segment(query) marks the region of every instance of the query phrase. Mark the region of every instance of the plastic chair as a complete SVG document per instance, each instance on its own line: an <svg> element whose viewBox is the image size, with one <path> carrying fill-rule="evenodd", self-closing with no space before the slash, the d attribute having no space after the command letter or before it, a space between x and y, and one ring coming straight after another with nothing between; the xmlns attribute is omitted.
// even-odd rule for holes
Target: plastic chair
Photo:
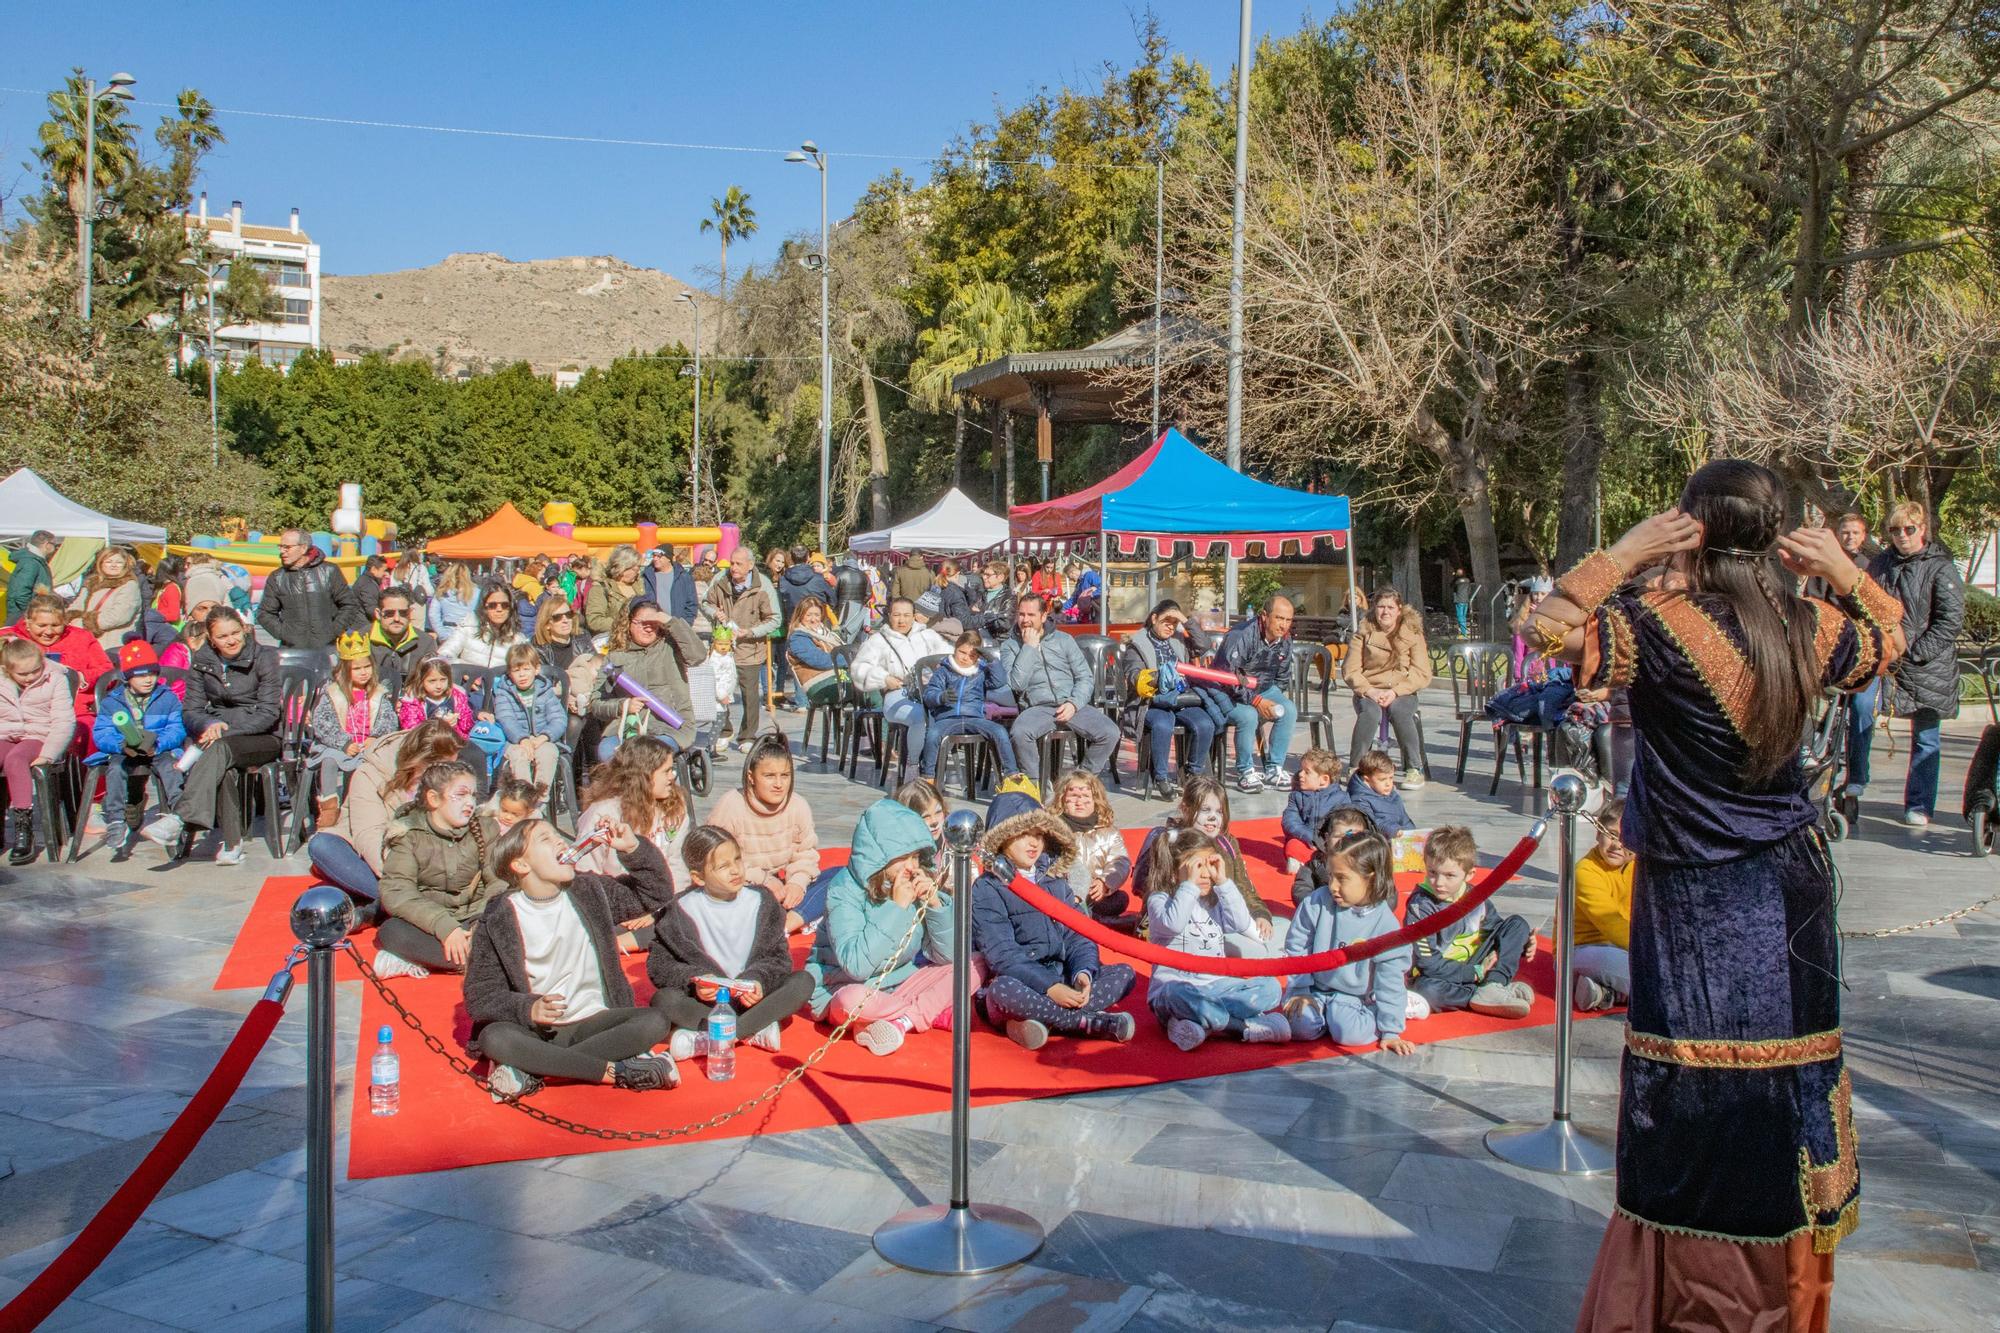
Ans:
<svg viewBox="0 0 2000 1333"><path fill-rule="evenodd" d="M497 681L501 673L500 668L482 667L454 663L450 668L453 683L466 691L470 705L474 711L490 711L491 704Z"/></svg>
<svg viewBox="0 0 2000 1333"><path fill-rule="evenodd" d="M998 749L991 739L976 732L958 732L944 738L940 746L935 769L936 780L941 791L949 791L946 775L956 762L962 775L962 790L965 800L977 799L978 793L990 787L1000 767Z"/></svg>
<svg viewBox="0 0 2000 1333"><path fill-rule="evenodd" d="M839 647L829 650L836 684L832 692L825 692L815 701L808 698L801 737L802 758L808 753L815 720L819 722L822 734L820 763L824 766L836 761L843 751L844 729L848 716L861 705L860 692L853 684L851 675L852 655L848 648Z"/></svg>
<svg viewBox="0 0 2000 1333"><path fill-rule="evenodd" d="M1494 696L1508 688L1512 681L1512 659L1509 651L1497 642L1459 641L1450 645L1443 674L1449 679L1453 694L1454 714L1459 726L1458 759L1455 781L1462 784L1468 759L1470 735L1475 724L1486 721L1485 708ZM1496 748L1501 744L1496 732Z"/></svg>
<svg viewBox="0 0 2000 1333"><path fill-rule="evenodd" d="M1293 696L1298 722L1307 726L1310 741L1313 746L1337 752L1334 717L1331 712L1330 701L1336 678L1334 655L1324 644L1294 644L1295 674Z"/></svg>

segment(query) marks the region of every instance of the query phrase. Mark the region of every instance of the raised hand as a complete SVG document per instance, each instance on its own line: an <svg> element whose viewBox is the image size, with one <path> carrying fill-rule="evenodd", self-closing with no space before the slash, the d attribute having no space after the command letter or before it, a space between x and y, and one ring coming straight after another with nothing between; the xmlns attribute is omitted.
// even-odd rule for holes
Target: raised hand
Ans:
<svg viewBox="0 0 2000 1333"><path fill-rule="evenodd" d="M1634 526L1610 548L1609 554L1628 576L1664 562L1670 555L1699 547L1703 537L1703 528L1699 521L1676 508L1653 515Z"/></svg>
<svg viewBox="0 0 2000 1333"><path fill-rule="evenodd" d="M1824 579L1833 590L1843 595L1852 591L1861 574L1831 530L1823 527L1801 527L1778 538L1778 555L1787 569L1802 578L1818 577Z"/></svg>

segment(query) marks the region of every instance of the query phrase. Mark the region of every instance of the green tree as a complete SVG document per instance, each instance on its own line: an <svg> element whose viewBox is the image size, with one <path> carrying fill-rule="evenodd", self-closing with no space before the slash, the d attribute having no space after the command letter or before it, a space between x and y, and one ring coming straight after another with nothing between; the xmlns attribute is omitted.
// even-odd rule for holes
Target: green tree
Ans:
<svg viewBox="0 0 2000 1333"><path fill-rule="evenodd" d="M720 268L718 294L725 297L728 293L727 272L727 250L732 241L745 238L759 230L755 212L750 203L750 196L738 186L731 184L722 197L711 199L712 215L700 222L700 232L715 231L720 241Z"/></svg>
<svg viewBox="0 0 2000 1333"><path fill-rule="evenodd" d="M83 70L78 66L66 80L63 88L47 95L48 119L39 127L37 157L61 197L76 234L77 249L81 250L87 141L92 145L91 184L100 197L116 188L139 164L132 125L122 98L98 96L93 134L89 133L89 110Z"/></svg>

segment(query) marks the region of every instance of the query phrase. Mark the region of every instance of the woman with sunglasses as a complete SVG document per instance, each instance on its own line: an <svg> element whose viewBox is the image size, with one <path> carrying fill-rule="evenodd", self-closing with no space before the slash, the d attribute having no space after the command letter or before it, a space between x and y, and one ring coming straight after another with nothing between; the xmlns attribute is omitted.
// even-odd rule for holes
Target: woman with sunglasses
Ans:
<svg viewBox="0 0 2000 1333"><path fill-rule="evenodd" d="M1956 641L1964 623L1966 597L1964 585L1949 549L1929 534L1926 509L1912 500L1891 509L1886 527L1891 546L1869 562L1869 575L1903 605L1902 630L1908 649L1891 667L1881 687L1894 714L1910 719L1912 748L1903 797L1903 823L1914 828L1927 826L1935 810L1941 757L1941 720L1957 716L1959 705ZM1875 719L1872 705L1864 709L1857 696L1844 801L1851 822L1858 813L1859 798L1870 778L1869 756Z"/></svg>
<svg viewBox="0 0 2000 1333"><path fill-rule="evenodd" d="M550 589L537 603L536 626L532 641L544 660L544 674L557 681L564 679L570 665L578 655L590 651L591 646L588 638L579 634L575 608L568 602L559 589Z"/></svg>
<svg viewBox="0 0 2000 1333"><path fill-rule="evenodd" d="M617 614L606 647L606 671L626 674L684 720L680 729L672 730L643 703L615 687L607 674L591 703L591 715L604 726L597 749L597 759L606 760L628 736L653 735L681 750L695 741L692 698L686 673L706 656L703 646L686 622L670 617L653 600L640 596L626 603Z"/></svg>
<svg viewBox="0 0 2000 1333"><path fill-rule="evenodd" d="M496 579L483 584L474 605L475 616L455 630L439 649L439 654L455 664L491 669L505 668L508 649L524 641L513 590L505 583Z"/></svg>

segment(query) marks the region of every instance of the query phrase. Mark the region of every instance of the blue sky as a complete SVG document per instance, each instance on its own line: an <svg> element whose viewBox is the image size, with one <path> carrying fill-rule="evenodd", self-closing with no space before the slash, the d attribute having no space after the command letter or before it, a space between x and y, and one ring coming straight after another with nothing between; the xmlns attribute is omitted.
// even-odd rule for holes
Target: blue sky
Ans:
<svg viewBox="0 0 2000 1333"><path fill-rule="evenodd" d="M770 257L784 233L818 226L818 182L811 167L784 164L781 156L535 141L228 115L230 109L512 131L787 148L810 136L831 153L830 197L836 214L893 161L837 157L841 151L916 155L899 165L915 173L961 127L1046 85L1094 86L1102 61L1131 62L1143 5L1117 0L957 0L590 5L426 3L233 7L115 1L65 11L51 4L17 8L0 51L0 87L38 92L0 91L0 197L33 189L35 129L44 117L44 94L75 64L100 77L129 69L143 101L168 102L181 86L198 86L218 109L230 142L209 158L204 180L213 209L241 197L248 221L281 224L295 205L333 274L422 267L453 251L495 251L513 259L608 253L712 286L717 258L713 236L697 232L710 198L734 182L749 190L763 230L731 249L731 265ZM1170 42L1225 78L1235 59L1237 5L1225 0L1153 0ZM1258 33L1296 30L1304 11L1267 0L1256 15ZM149 135L162 110L141 105L135 114Z"/></svg>

